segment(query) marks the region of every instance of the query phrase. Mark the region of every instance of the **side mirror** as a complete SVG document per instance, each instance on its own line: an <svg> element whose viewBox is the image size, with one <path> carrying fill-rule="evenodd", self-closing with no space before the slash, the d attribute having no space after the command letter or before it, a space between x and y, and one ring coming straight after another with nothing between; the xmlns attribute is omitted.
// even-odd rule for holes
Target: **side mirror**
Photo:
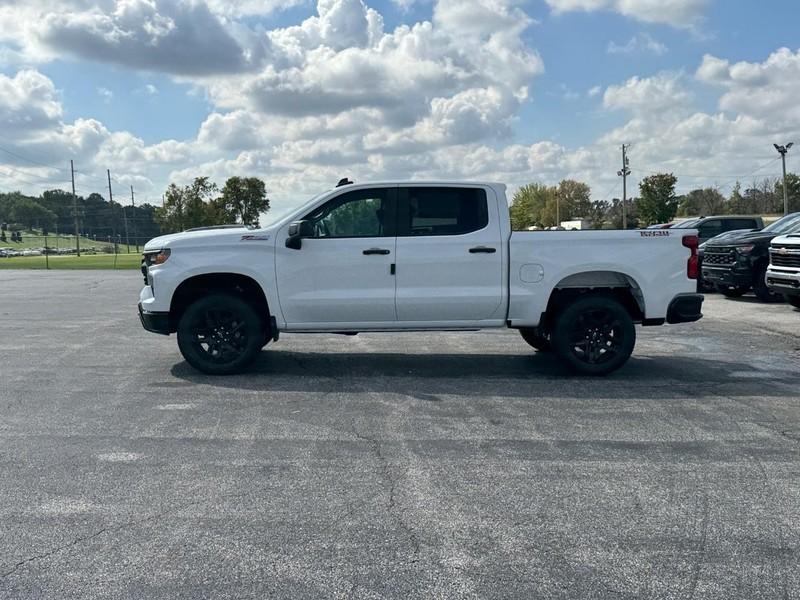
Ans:
<svg viewBox="0 0 800 600"><path fill-rule="evenodd" d="M286 247L291 249L300 250L302 246L302 239L312 237L314 236L314 228L312 222L303 220L291 223L288 230L288 236L285 243Z"/></svg>

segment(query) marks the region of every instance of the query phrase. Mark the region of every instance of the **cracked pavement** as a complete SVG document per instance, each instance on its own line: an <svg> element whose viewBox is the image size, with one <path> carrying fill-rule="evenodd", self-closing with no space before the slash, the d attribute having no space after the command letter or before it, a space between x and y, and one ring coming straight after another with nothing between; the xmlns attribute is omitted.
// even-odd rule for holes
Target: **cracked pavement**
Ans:
<svg viewBox="0 0 800 600"><path fill-rule="evenodd" d="M640 330L635 357L622 371L606 379L569 377L551 356L533 353L515 332L375 334L354 337L287 335L263 352L251 374L215 379L194 373L180 358L174 339L145 333L134 310L141 279L137 272L2 272L0 283L0 598L800 598L800 310L710 295L700 324Z"/></svg>

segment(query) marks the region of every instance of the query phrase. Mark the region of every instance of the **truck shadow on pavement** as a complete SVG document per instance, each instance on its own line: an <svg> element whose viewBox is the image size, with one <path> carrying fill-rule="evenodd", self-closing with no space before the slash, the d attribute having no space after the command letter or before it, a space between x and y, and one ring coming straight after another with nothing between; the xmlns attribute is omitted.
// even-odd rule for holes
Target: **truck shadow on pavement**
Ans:
<svg viewBox="0 0 800 600"><path fill-rule="evenodd" d="M471 396L531 396L534 389L550 397L573 397L583 395L599 398L644 397L658 399L722 396L787 396L787 386L797 386L798 378L795 372L776 368L763 370L746 363L716 360L694 356L635 356L619 371L607 377L589 377L573 375L551 354L542 353L522 354L425 354L326 352L279 350L264 350L249 371L241 375L217 377L201 374L182 361L171 368L172 376L188 382L238 390L295 392L372 393L442 393Z"/></svg>

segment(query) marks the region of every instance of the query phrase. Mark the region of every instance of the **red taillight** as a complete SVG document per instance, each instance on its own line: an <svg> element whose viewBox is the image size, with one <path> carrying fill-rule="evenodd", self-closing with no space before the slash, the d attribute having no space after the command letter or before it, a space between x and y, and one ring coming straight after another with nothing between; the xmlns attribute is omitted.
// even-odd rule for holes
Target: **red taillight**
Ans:
<svg viewBox="0 0 800 600"><path fill-rule="evenodd" d="M699 241L697 236L684 236L682 242L683 246L689 248L692 252L687 264L687 277L690 279L698 279L699 273L699 268L698 249Z"/></svg>

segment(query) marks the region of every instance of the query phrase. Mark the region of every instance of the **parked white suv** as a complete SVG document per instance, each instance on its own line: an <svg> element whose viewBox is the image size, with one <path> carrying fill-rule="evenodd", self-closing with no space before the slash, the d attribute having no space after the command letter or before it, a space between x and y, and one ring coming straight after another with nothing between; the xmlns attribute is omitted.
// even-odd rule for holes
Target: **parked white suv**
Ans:
<svg viewBox="0 0 800 600"><path fill-rule="evenodd" d="M142 269L145 279L138 310L146 330L164 334L177 333L179 348L189 364L208 374L226 374L243 370L269 341L277 340L280 333L340 333L517 328L528 343L541 351L552 350L575 372L606 375L626 363L635 345L635 323L651 326L700 320L703 296L695 293L698 271L696 230L511 232L505 185L490 183L377 183L359 186L347 183L316 197L289 216L259 230L220 228L162 236L146 244Z"/></svg>
<svg viewBox="0 0 800 600"><path fill-rule="evenodd" d="M770 247L770 263L766 273L767 286L774 292L783 294L788 302L796 308L800 308L800 234L789 234L772 239Z"/></svg>

